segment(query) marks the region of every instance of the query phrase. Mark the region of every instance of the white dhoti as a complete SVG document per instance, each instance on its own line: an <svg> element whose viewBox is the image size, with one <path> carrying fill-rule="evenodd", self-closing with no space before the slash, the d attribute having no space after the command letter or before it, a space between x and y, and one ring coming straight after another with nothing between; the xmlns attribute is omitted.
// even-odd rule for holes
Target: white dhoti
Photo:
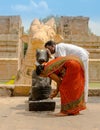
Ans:
<svg viewBox="0 0 100 130"><path fill-rule="evenodd" d="M88 100L88 89L89 81L88 70L88 66L89 62L90 61L86 60L84 61L83 61L85 73L85 80L84 93L84 97L86 103Z"/></svg>

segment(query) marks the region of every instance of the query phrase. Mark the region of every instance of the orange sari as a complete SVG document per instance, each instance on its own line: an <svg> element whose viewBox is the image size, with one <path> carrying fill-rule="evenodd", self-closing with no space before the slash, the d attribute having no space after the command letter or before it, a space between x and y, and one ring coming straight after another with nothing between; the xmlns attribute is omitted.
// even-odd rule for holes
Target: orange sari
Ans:
<svg viewBox="0 0 100 130"><path fill-rule="evenodd" d="M51 62L48 62L44 69L46 76L48 76L53 73L55 73L60 76L61 76L62 80L62 81L59 88L61 99L61 112L69 114L75 114L82 110L86 109L86 106L84 100L84 82L85 84L84 70L83 65L80 59L76 57L72 56L68 56L64 57L60 57L50 61Z"/></svg>

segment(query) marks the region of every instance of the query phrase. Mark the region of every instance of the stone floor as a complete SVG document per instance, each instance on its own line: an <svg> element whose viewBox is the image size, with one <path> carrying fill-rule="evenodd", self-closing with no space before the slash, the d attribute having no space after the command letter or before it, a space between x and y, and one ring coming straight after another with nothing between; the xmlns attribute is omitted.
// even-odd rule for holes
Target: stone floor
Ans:
<svg viewBox="0 0 100 130"><path fill-rule="evenodd" d="M87 110L82 111L80 115L74 116L57 117L53 116L53 113L55 113L59 111L60 109L60 98L56 98L54 99L56 102L56 107L55 112L38 112L28 111L28 97L0 97L0 130L100 130L100 96L96 97L89 97L89 100L87 104Z"/></svg>

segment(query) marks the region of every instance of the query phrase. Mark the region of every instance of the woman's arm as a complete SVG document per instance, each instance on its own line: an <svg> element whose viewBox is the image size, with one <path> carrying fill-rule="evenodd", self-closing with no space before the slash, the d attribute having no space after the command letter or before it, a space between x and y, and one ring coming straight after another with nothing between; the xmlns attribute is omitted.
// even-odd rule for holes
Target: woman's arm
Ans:
<svg viewBox="0 0 100 130"><path fill-rule="evenodd" d="M61 83L61 79L55 74L52 74L51 73L50 78L56 82L57 83L57 87L56 90L55 90L50 94L50 98L51 98L55 97L58 93L59 91L59 87Z"/></svg>
<svg viewBox="0 0 100 130"><path fill-rule="evenodd" d="M61 83L61 79L57 76L59 75L57 75L53 73L53 75L52 73L49 77L57 83L57 88L58 90Z"/></svg>

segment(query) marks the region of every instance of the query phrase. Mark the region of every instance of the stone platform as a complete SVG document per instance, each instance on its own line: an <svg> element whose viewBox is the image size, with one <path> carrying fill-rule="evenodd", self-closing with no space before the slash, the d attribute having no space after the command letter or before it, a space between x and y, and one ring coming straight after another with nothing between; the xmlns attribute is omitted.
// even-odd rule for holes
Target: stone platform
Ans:
<svg viewBox="0 0 100 130"><path fill-rule="evenodd" d="M46 99L46 100L32 101L28 101L29 105L29 111L54 111L55 109L55 105L56 105L55 101L54 101L50 99Z"/></svg>

